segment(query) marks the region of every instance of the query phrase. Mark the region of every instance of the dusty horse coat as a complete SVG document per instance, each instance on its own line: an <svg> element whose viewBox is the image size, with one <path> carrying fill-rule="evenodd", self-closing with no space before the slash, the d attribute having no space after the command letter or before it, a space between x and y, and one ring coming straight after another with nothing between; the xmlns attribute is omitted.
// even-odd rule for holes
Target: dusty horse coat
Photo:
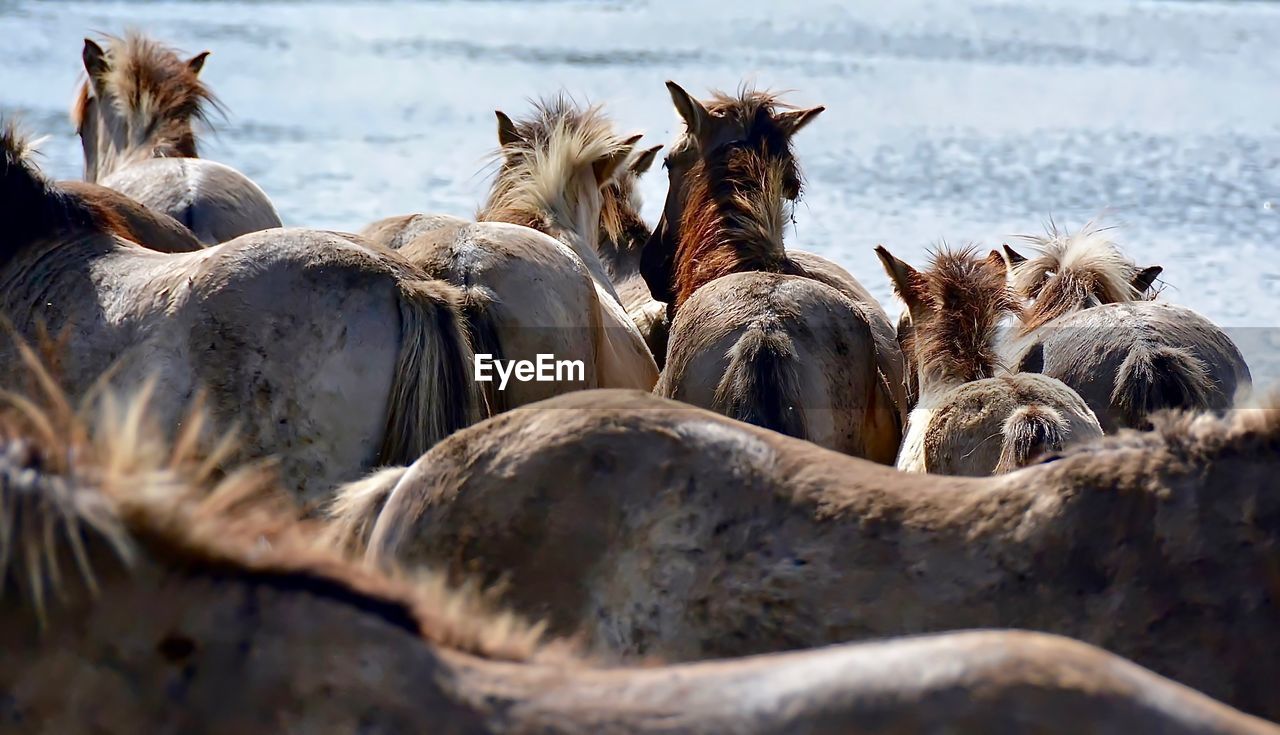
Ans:
<svg viewBox="0 0 1280 735"><path fill-rule="evenodd" d="M562 645L540 645L538 630L442 584L438 577L378 573L318 547L316 530L259 498L272 490L258 474L241 472L215 484L198 471L202 457L164 451L136 426L146 414L135 404L129 421L105 426L119 441L75 441L82 430L53 419L58 432L45 435L51 417L28 411L29 428L0 422L0 513L6 527L0 573L7 582L0 600L0 728L71 733L97 731L103 722L127 732L344 733L716 733L833 735L850 732L1172 733L1176 735L1263 735L1280 730L1088 645L1027 632L989 631L912 638L692 665L604 668L577 659Z"/></svg>
<svg viewBox="0 0 1280 735"><path fill-rule="evenodd" d="M982 479L904 473L655 397L617 390L563 396L471 427L444 441L411 467L391 492L368 543L370 560L444 568L454 575L502 583L502 601L524 614L548 622L553 633L581 633L593 646L625 655L687 660L813 647L851 640L978 627L1013 627L1057 633L1098 645L1248 711L1273 718L1280 714L1271 683L1280 675L1280 659L1257 653L1276 647L1275 550L1280 542L1280 494L1274 492L1280 434L1280 410L1240 410L1223 420L1205 416L1170 419L1154 433L1102 439L1021 471Z"/></svg>

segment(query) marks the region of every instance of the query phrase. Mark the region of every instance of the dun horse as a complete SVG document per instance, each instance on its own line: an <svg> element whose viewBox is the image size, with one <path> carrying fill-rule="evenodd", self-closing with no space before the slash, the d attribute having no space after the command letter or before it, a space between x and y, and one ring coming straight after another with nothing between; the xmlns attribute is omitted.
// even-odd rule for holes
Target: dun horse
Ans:
<svg viewBox="0 0 1280 735"><path fill-rule="evenodd" d="M1020 329L1003 349L1007 359L1022 370L1041 372L1059 379L1076 390L1093 409L1105 431L1148 427L1150 414L1163 408L1222 409L1231 406L1237 392L1251 385L1250 371L1237 347L1223 331L1202 316L1186 308L1151 301L1145 297L1161 270L1158 266L1141 269L1125 258L1103 229L1090 225L1073 234L1051 229L1045 237L1029 237L1037 253L1029 260L1005 245L1012 282L1022 297L1032 302Z"/></svg>
<svg viewBox="0 0 1280 735"><path fill-rule="evenodd" d="M477 412L469 368L472 358L453 287L437 282L397 256L322 231L280 230L252 234L221 245L189 253L163 254L127 241L95 202L49 182L24 158L25 146L8 128L0 140L0 219L6 227L0 250L0 310L27 342L37 340L44 331L67 337L59 373L73 396L86 396L108 369L111 382L125 390L151 378L158 382L153 408L173 424L196 393L207 392L213 418L220 430L238 426L247 455L279 455L285 481L309 500L321 500L335 484L353 479L376 463L406 463L447 434L473 421ZM18 341L6 339L0 350L0 385L13 386L21 371Z"/></svg>
<svg viewBox="0 0 1280 735"><path fill-rule="evenodd" d="M71 116L83 143L86 180L107 186L183 223L205 244L216 244L247 233L281 226L281 220L262 189L242 174L226 165L199 158L193 122L206 120L209 108L217 104L213 95L198 77L209 53L204 52L184 61L170 48L131 31L122 38L109 38L106 49L86 38L82 59L89 78L80 87Z"/></svg>
<svg viewBox="0 0 1280 735"><path fill-rule="evenodd" d="M1274 683L1280 675L1280 658L1258 654L1279 647L1276 550L1280 545L1280 494L1274 491L1280 464L1280 410L1236 410L1228 418L1188 415L1159 420L1156 432L1106 437L1011 474L975 479L904 473L649 395L615 390L570 394L478 424L450 437L414 464L395 486L373 528L368 554L375 561L433 565L486 584L502 582L503 600L523 614L547 621L555 634L581 633L593 646L627 655L693 660L811 647L852 640L976 627L1015 627L1067 635L1102 647L1244 709L1271 718L1280 716Z"/></svg>
<svg viewBox="0 0 1280 735"><path fill-rule="evenodd" d="M58 412L12 411L0 424L0 632L0 729L76 733L109 727L123 732L363 733L740 733L749 734L881 732L1171 733L1175 735L1274 735L1278 729L1095 648L1065 639L1023 632L989 631L914 638L696 665L604 669L577 659L565 645L541 643L539 630L431 577L384 573L355 565L317 544L318 530L266 498L271 484L251 468L217 482L207 477L208 459L189 452L196 430L185 431L172 451L145 430L145 410L135 403L121 421L97 422L92 432Z"/></svg>
<svg viewBox="0 0 1280 735"><path fill-rule="evenodd" d="M669 91L687 129L668 154L670 188L662 218L642 256L642 271L654 297L667 302L672 325L667 361L655 392L828 447L883 462L892 462L900 442L905 399L900 352L887 317L866 291L838 266L817 257L786 252L782 234L801 185L800 172L791 148L791 138L824 109L793 110L768 93L745 91L735 97L720 95L703 104L669 81Z"/></svg>
<svg viewBox="0 0 1280 735"><path fill-rule="evenodd" d="M536 105L533 116L517 124L498 112L501 167L489 199L474 222L448 216L411 215L384 219L366 228L364 234L425 268L429 273L463 288L466 312L477 351L501 360L534 360L539 353L584 363L583 376L550 382L510 383L503 391L492 382L485 385L492 414L567 391L598 387L652 388L657 379L657 367L637 329L622 306L596 251L602 204L602 188L607 186L632 154L636 138L620 139L598 107L581 111L559 97Z"/></svg>
<svg viewBox="0 0 1280 735"><path fill-rule="evenodd" d="M1006 284L1004 260L994 251L983 260L971 248L951 250L944 247L935 253L930 269L921 273L879 246L876 252L911 317L912 329L904 347L917 374L918 398L908 420L906 438L898 455L897 467L905 471L978 476L1011 471L1025 465L1038 454L1062 449L1067 442L1101 437L1099 422L1078 394L1059 380L1039 374L1001 372L997 355L997 332L1002 320L1017 313L1014 296Z"/></svg>

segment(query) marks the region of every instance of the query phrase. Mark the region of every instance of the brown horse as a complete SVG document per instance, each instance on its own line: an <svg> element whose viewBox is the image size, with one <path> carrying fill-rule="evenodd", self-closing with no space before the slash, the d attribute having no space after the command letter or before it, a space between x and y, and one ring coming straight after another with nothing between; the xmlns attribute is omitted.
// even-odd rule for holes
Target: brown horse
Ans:
<svg viewBox="0 0 1280 735"><path fill-rule="evenodd" d="M397 255L323 231L283 230L255 233L215 247L182 253L159 253L121 237L116 222L93 200L45 180L24 156L24 146L11 130L0 137L0 220L5 226L0 248L0 312L28 343L48 332L68 338L59 376L76 399L91 393L108 371L111 384L130 391L150 378L158 381L152 408L176 425L193 395L206 391L214 423L221 431L238 426L248 456L279 455L285 483L308 500L323 500L335 485L354 479L374 465L410 462L442 437L476 419L476 399L469 369L472 358L454 288L433 280ZM14 339L0 343L0 387L22 380Z"/></svg>
<svg viewBox="0 0 1280 735"><path fill-rule="evenodd" d="M1221 410L1231 406L1238 391L1249 388L1252 376L1238 348L1222 330L1200 314L1182 307L1152 301L1148 294L1161 267L1138 268L1108 237L1109 230L1091 224L1074 233L1062 232L1052 225L1045 237L1028 237L1037 254L1027 259L1006 245L1010 279L1020 295L1031 303L1018 330L1001 349L1007 362L1020 370L1038 372L1060 379L1084 397L1108 433L1123 427L1149 428L1152 413L1168 408Z"/></svg>
<svg viewBox="0 0 1280 735"><path fill-rule="evenodd" d="M604 189L631 156L636 138L620 138L599 108L579 109L562 97L537 103L531 117L516 123L499 111L500 170L491 193L476 222L440 215L409 215L382 219L365 229L364 234L464 290L464 306L477 352L503 361L534 360L540 355L582 363L582 372L557 381L484 383L491 414L565 392L598 387L653 388L658 369L640 334L622 306L596 251Z"/></svg>
<svg viewBox="0 0 1280 735"><path fill-rule="evenodd" d="M997 331L1002 321L1018 312L1013 294L1007 285L1003 258L994 251L983 260L972 247L955 250L943 247L935 252L929 269L921 273L880 247L875 250L912 319L904 347L917 374L918 398L909 418L906 437L897 458L897 468L905 471L978 476L1012 471L1029 463L1037 455L1062 449L1068 442L1098 438L1103 434L1095 416L1078 394L1059 380L1036 373L1010 373L1000 369L997 353Z"/></svg>
<svg viewBox="0 0 1280 735"><path fill-rule="evenodd" d="M106 50L92 39L85 39L83 62L88 78L81 86L71 113L84 149L86 180L118 191L156 211L173 217L191 230L205 244L216 244L243 234L281 226L281 220L267 196L248 177L225 165L199 158L193 122L207 120L209 108L218 105L211 91L197 78L210 52L206 51L183 61L174 50L132 31L121 38L108 37Z"/></svg>
<svg viewBox="0 0 1280 735"><path fill-rule="evenodd" d="M443 567L459 577L502 583L503 600L525 615L547 620L554 634L580 634L597 647L625 655L687 660L804 648L860 639L978 627L1017 627L1066 635L1093 643L1256 714L1280 717L1273 684L1280 675L1280 658L1258 654L1280 646L1277 550L1280 545L1280 410L1237 410L1227 418L1187 415L1159 420L1155 433L1108 436L1012 474L973 478L904 473L659 398L633 392L597 391L564 396L493 419L455 434L416 462L393 489L371 535L369 559Z"/></svg>
<svg viewBox="0 0 1280 735"><path fill-rule="evenodd" d="M838 450L884 462L891 462L901 441L904 406L901 355L886 315L851 275L817 256L788 254L783 245L783 229L790 216L790 203L799 197L802 177L791 149L791 137L823 111L821 107L795 111L769 93L744 91L734 98L719 94L704 104L673 83L667 85L687 129L668 154L670 188L662 219L642 254L642 272L655 298L667 301L672 326L667 361L655 392Z"/></svg>
<svg viewBox="0 0 1280 735"><path fill-rule="evenodd" d="M0 420L0 652L0 730L70 733L120 732L335 733L666 733L763 735L912 732L1169 733L1176 735L1273 735L1280 730L1093 647L1057 637L1021 632L989 631L914 638L696 665L604 668L576 658L567 646L541 643L539 629L491 609L475 595L447 588L438 576L386 573L353 564L316 543L322 532L270 497L272 486L259 470L242 470L219 482L209 476L207 458L189 453L196 432L189 427L170 451L146 429L143 404L130 405L122 420L94 422L92 431L60 411L43 412L27 407Z"/></svg>

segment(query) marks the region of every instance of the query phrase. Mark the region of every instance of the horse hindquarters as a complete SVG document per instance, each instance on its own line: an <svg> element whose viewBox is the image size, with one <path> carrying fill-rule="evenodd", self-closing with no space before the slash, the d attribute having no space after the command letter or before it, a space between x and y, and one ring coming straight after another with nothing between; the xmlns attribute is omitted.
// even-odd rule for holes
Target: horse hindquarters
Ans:
<svg viewBox="0 0 1280 735"><path fill-rule="evenodd" d="M673 326L667 366L655 392L839 451L885 463L892 463L901 438L900 417L892 392L877 368L878 351L873 332L862 310L836 290L811 279L767 273L745 273L723 277L702 288L683 305Z"/></svg>
<svg viewBox="0 0 1280 735"><path fill-rule="evenodd" d="M250 179L235 169L216 162L193 158L158 158L136 162L102 179L102 184L131 197L154 210L168 215L189 228L201 242L210 245L226 242L242 235L282 226L282 221L267 195Z"/></svg>

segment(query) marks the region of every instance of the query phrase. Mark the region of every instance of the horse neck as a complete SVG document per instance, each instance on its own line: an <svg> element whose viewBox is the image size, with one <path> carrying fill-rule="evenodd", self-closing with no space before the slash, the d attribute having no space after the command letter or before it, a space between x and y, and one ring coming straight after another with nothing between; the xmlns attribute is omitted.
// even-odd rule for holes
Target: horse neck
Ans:
<svg viewBox="0 0 1280 735"><path fill-rule="evenodd" d="M782 226L787 218L787 202L765 178L718 176L699 165L690 174L676 250L675 303L680 306L702 286L719 277L740 272L788 272L790 267L782 240Z"/></svg>
<svg viewBox="0 0 1280 735"><path fill-rule="evenodd" d="M588 213L580 218L575 227L565 227L553 221L544 228L545 233L569 247L581 260L595 282L616 300L620 301L609 273L597 249L597 230L598 214L593 222Z"/></svg>
<svg viewBox="0 0 1280 735"><path fill-rule="evenodd" d="M135 135L131 132L123 135L113 135L109 125L104 123L97 136L96 181L130 165L138 162L155 158L198 158L198 144L190 121L174 119L158 121L148 120L141 116L136 116L129 128L146 131L144 135Z"/></svg>

